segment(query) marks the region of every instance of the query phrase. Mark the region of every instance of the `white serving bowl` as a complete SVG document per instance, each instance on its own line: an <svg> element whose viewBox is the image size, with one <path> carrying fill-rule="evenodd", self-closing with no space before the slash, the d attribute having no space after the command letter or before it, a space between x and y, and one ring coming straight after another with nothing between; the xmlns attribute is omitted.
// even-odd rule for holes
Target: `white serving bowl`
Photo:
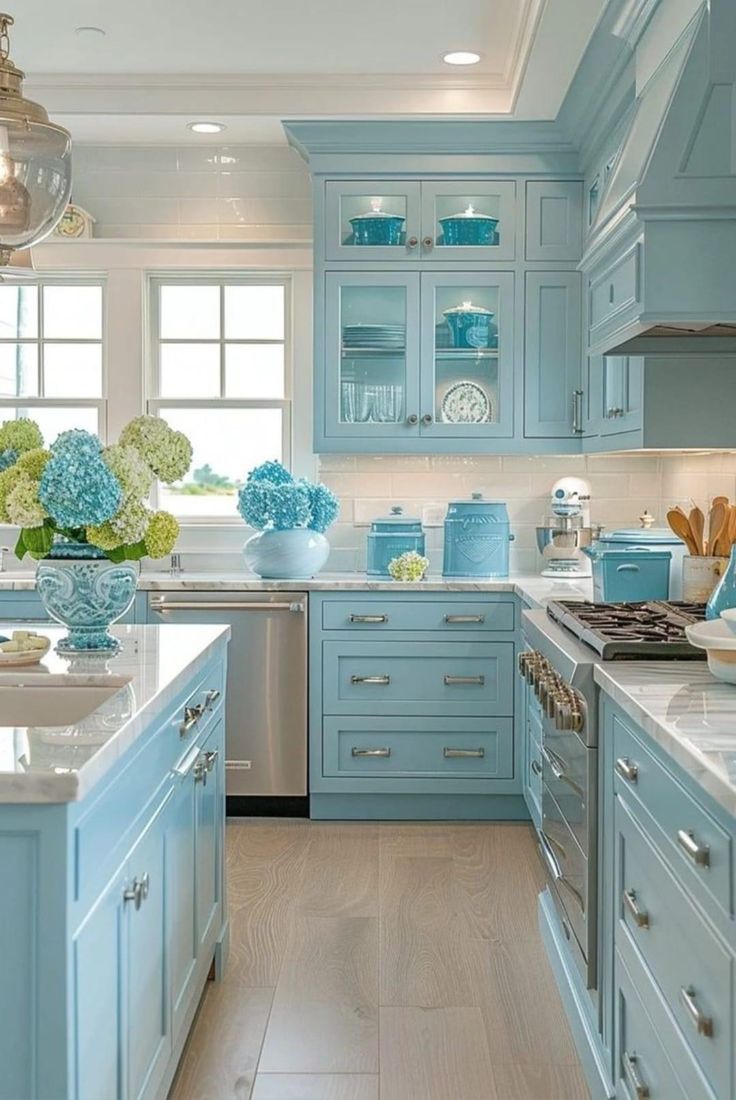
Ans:
<svg viewBox="0 0 736 1100"><path fill-rule="evenodd" d="M722 681L736 685L736 634L727 623L719 619L686 626L686 635L691 644L706 651L709 670L714 677Z"/></svg>
<svg viewBox="0 0 736 1100"><path fill-rule="evenodd" d="M720 617L723 622L725 622L729 630L734 636L736 639L736 608L730 608L721 612Z"/></svg>

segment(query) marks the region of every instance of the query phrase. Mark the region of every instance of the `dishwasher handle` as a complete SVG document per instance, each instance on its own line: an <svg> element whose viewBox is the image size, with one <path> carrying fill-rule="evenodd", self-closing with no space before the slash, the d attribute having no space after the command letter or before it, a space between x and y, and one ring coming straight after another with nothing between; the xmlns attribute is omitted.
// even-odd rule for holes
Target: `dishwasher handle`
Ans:
<svg viewBox="0 0 736 1100"><path fill-rule="evenodd" d="M161 613L169 613L179 611L284 611L295 613L303 613L305 609L305 604L299 601L283 602L238 601L180 601L168 603L164 598L153 598L149 604L150 610Z"/></svg>

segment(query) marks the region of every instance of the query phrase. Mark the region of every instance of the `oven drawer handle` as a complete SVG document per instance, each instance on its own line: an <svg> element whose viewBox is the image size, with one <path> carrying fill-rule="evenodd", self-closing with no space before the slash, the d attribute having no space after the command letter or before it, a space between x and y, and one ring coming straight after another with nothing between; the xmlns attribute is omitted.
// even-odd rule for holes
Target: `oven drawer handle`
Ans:
<svg viewBox="0 0 736 1100"><path fill-rule="evenodd" d="M443 755L445 759L462 758L484 758L485 754L485 749L481 747L477 749L468 749L443 747Z"/></svg>
<svg viewBox="0 0 736 1100"><path fill-rule="evenodd" d="M458 676L445 674L444 677L444 683L446 686L467 685L484 686L486 678L482 675L474 676Z"/></svg>
<svg viewBox="0 0 736 1100"><path fill-rule="evenodd" d="M629 911L637 927L647 929L650 927L649 916L648 912L639 908L637 901L637 896L634 890L628 889L623 891L622 898L624 905Z"/></svg>
<svg viewBox="0 0 736 1100"><path fill-rule="evenodd" d="M350 614L349 619L350 623L355 624L383 624L388 623L389 619L387 614Z"/></svg>
<svg viewBox="0 0 736 1100"><path fill-rule="evenodd" d="M706 845L699 845L695 839L693 830L678 830L677 837L678 844L697 866L706 867L710 867L710 848Z"/></svg>
<svg viewBox="0 0 736 1100"><path fill-rule="evenodd" d="M712 1038L714 1031L712 1017L705 1015L698 1006L696 999L696 990L691 986L686 987L682 987L680 991L680 1001L687 1011L692 1022L696 1029L697 1034Z"/></svg>
<svg viewBox="0 0 736 1100"><path fill-rule="evenodd" d="M584 914L585 908L583 896L572 884L561 871L555 855L549 838L543 830L540 833L540 849L554 881L566 887L573 896Z"/></svg>
<svg viewBox="0 0 736 1100"><path fill-rule="evenodd" d="M384 686L390 684L390 675L371 675L367 676L353 675L351 677L351 683L355 685L361 684L376 685L380 685Z"/></svg>
<svg viewBox="0 0 736 1100"><path fill-rule="evenodd" d="M470 614L465 615L459 614L445 614L444 619L445 623L450 624L481 624L485 622L485 615L481 614L474 615Z"/></svg>
<svg viewBox="0 0 736 1100"><path fill-rule="evenodd" d="M617 773L632 784L638 782L638 774L639 770L637 764L633 763L626 757L621 757L616 759L615 765Z"/></svg>
<svg viewBox="0 0 736 1100"><path fill-rule="evenodd" d="M566 774L563 767L560 766L560 758L555 755L547 746L543 746L541 752L544 760L549 766L553 774L556 779L565 783L572 788L581 799L585 799L585 792L583 788Z"/></svg>
<svg viewBox="0 0 736 1100"><path fill-rule="evenodd" d="M389 747L375 748L365 748L353 747L350 754L354 757L364 757L387 758L391 756L391 750Z"/></svg>
<svg viewBox="0 0 736 1100"><path fill-rule="evenodd" d="M651 1096L649 1088L642 1079L638 1066L638 1058L636 1054L623 1051L622 1064L624 1075L628 1082L636 1100L646 1100Z"/></svg>

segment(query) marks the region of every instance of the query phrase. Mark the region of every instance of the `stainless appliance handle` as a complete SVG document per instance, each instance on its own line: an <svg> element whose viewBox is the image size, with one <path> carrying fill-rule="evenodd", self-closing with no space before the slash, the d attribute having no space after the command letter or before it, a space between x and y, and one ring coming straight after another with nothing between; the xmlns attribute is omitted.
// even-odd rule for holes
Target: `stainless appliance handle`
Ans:
<svg viewBox="0 0 736 1100"><path fill-rule="evenodd" d="M650 925L648 912L639 908L637 901L637 896L634 890L628 889L623 891L622 898L624 905L629 911L637 927L648 929Z"/></svg>
<svg viewBox="0 0 736 1100"><path fill-rule="evenodd" d="M582 895L570 882L564 875L561 870L555 856L549 839L542 829L539 834L540 838L540 850L551 874L554 881L566 887L574 897L583 912L585 912L584 900Z"/></svg>
<svg viewBox="0 0 736 1100"><path fill-rule="evenodd" d="M350 754L354 757L373 757L388 758L391 754L391 749L387 747L373 749L353 747Z"/></svg>
<svg viewBox="0 0 736 1100"><path fill-rule="evenodd" d="M298 613L305 610L304 604L298 601L290 602L271 602L241 601L235 602L213 601L209 602L183 601L168 604L164 599L151 599L149 606L151 610L161 613L169 613L177 611L286 611Z"/></svg>
<svg viewBox="0 0 736 1100"><path fill-rule="evenodd" d="M367 676L351 675L351 684L387 685L390 684L390 675L371 675Z"/></svg>
<svg viewBox="0 0 736 1100"><path fill-rule="evenodd" d="M367 624L374 624L387 623L389 620L388 615L384 614L365 615L355 614L350 614L349 621L354 624L358 623Z"/></svg>
<svg viewBox="0 0 736 1100"><path fill-rule="evenodd" d="M573 789L581 798L585 799L585 792L583 788L567 775L564 769L561 765L562 761L547 746L543 746L541 752L543 759L549 766L553 774L556 779L565 783Z"/></svg>
<svg viewBox="0 0 736 1100"><path fill-rule="evenodd" d="M443 755L445 759L460 758L484 758L485 754L485 749L481 747L477 749L467 749L443 747Z"/></svg>
<svg viewBox="0 0 736 1100"><path fill-rule="evenodd" d="M624 1075L631 1089L636 1100L647 1100L650 1096L650 1090L641 1077L638 1067L638 1059L636 1054L624 1051L622 1057L622 1066Z"/></svg>
<svg viewBox="0 0 736 1100"><path fill-rule="evenodd" d="M711 1038L713 1037L713 1019L703 1013L697 1004L696 997L696 992L692 986L680 988L680 1001L687 1011L692 1022L695 1027L698 1034Z"/></svg>
<svg viewBox="0 0 736 1100"><path fill-rule="evenodd" d="M444 617L444 621L449 624L474 623L485 623L485 615L481 614L475 615L447 614Z"/></svg>
<svg viewBox="0 0 736 1100"><path fill-rule="evenodd" d="M636 783L638 779L638 765L632 762L626 757L616 758L615 765L616 771L625 779L631 783Z"/></svg>
<svg viewBox="0 0 736 1100"><path fill-rule="evenodd" d="M677 834L677 841L682 850L690 857L695 864L701 867L710 867L710 848L706 845L699 845L695 839L693 831L680 829Z"/></svg>
<svg viewBox="0 0 736 1100"><path fill-rule="evenodd" d="M465 685L483 686L486 678L482 675L476 676L455 676L446 674L444 677L444 683L446 686Z"/></svg>

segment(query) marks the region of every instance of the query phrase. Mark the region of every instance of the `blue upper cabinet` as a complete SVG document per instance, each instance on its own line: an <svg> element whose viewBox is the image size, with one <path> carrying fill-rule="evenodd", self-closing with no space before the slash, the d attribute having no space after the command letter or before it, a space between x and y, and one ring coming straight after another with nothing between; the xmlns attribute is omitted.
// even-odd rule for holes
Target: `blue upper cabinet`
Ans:
<svg viewBox="0 0 736 1100"><path fill-rule="evenodd" d="M526 438L552 437L569 439L583 434L583 407L584 393L581 387L581 279L578 272L560 271L527 271L525 302L525 356L524 429Z"/></svg>
<svg viewBox="0 0 736 1100"><path fill-rule="evenodd" d="M529 261L579 261L582 249L582 185L580 181L569 181L529 180L526 184L526 241L525 258Z"/></svg>
<svg viewBox="0 0 736 1100"><path fill-rule="evenodd" d="M420 183L416 181L393 180L327 181L325 185L325 255L330 260L360 262L366 260L408 262L420 257L421 219Z"/></svg>
<svg viewBox="0 0 736 1100"><path fill-rule="evenodd" d="M422 182L422 254L425 259L471 262L495 262L514 260L516 253L515 239L517 223L515 206L516 200L516 185L514 181L469 180L460 182Z"/></svg>

